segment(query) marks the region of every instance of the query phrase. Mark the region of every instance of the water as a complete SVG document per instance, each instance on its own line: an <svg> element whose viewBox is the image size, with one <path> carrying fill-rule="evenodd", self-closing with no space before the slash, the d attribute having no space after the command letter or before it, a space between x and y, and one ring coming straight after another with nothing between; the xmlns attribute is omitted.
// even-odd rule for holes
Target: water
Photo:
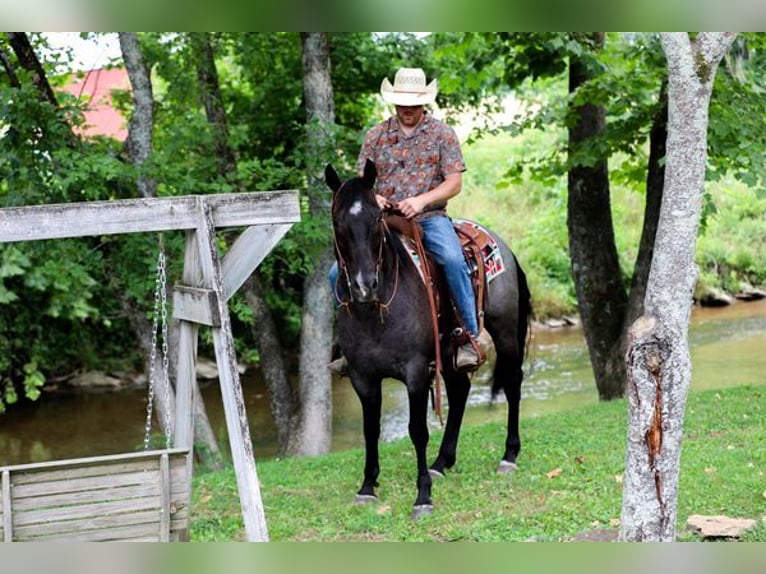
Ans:
<svg viewBox="0 0 766 574"><path fill-rule="evenodd" d="M114 392L45 396L38 402L12 406L5 415L0 415L0 465L130 452L143 446L146 395L142 389ZM766 384L766 300L713 309L694 309L690 340L693 367L692 390L722 388L729 386ZM522 388L521 419L594 403L598 400L582 332L578 327L551 330L539 329L534 332L526 377ZM242 382L256 458L262 459L276 455L276 432L272 425L268 399L259 372L244 374ZM333 382L333 449L363 446L360 406L348 379ZM381 439L389 440L407 436L407 399L403 384L396 381L385 381ZM465 424L505 420L505 406L502 401L490 406L489 369L481 369L474 378ZM227 443L224 417L218 386L209 382L201 388L212 424L223 448ZM434 430L440 426L432 411L429 422Z"/></svg>

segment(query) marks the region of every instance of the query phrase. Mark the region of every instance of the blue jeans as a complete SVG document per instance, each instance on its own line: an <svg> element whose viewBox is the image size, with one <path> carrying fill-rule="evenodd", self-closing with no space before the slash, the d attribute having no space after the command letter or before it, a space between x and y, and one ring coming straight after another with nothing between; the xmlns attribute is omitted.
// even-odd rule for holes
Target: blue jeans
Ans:
<svg viewBox="0 0 766 574"><path fill-rule="evenodd" d="M451 220L445 216L438 215L426 218L420 222L423 230L423 240L425 249L431 254L438 265L442 268L451 296L464 323L466 328L474 338L478 337L478 322L476 313L475 300L468 267L465 261L460 243ZM329 277L331 288L334 292L339 273L336 261L330 268ZM338 289L340 293L345 294L345 285L339 284Z"/></svg>

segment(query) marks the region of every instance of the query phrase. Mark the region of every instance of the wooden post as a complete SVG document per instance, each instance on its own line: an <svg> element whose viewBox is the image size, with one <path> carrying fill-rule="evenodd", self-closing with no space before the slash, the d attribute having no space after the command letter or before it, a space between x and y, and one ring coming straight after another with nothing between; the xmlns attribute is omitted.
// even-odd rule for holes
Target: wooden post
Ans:
<svg viewBox="0 0 766 574"><path fill-rule="evenodd" d="M179 327L176 379L176 402L174 432L173 438L175 447L189 450L190 454L187 461L187 488L191 490L193 459L192 454L194 438L194 390L196 386L196 372L198 337L199 326L195 323L181 320ZM188 285L198 285L201 280L201 272L195 231L189 230L186 234L184 265L182 277L183 282ZM181 533L181 538L188 540L188 531Z"/></svg>
<svg viewBox="0 0 766 574"><path fill-rule="evenodd" d="M2 496L3 522L4 542L9 542L13 541L13 523L11 497L10 472L6 470L2 472Z"/></svg>
<svg viewBox="0 0 766 574"><path fill-rule="evenodd" d="M240 498L241 507L248 541L268 541L268 534L249 429L237 366L236 354L227 303L224 294L224 286L221 266L215 238L215 228L210 207L201 196L198 200L199 220L197 236L204 287L214 290L218 295L220 326L212 328L220 384L232 456Z"/></svg>

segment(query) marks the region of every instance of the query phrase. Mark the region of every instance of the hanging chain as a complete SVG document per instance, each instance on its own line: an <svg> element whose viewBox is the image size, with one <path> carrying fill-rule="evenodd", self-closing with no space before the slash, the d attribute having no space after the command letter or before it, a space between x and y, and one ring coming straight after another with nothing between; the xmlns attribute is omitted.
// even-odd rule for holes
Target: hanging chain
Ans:
<svg viewBox="0 0 766 574"><path fill-rule="evenodd" d="M150 449L154 396L156 386L155 367L158 344L158 333L161 333L162 341L162 379L164 386L165 414L164 427L166 448L170 448L172 440L171 434L169 377L167 309L166 264L163 244L160 240L160 251L158 256L155 286L149 373L147 405L147 413L145 425L144 450Z"/></svg>

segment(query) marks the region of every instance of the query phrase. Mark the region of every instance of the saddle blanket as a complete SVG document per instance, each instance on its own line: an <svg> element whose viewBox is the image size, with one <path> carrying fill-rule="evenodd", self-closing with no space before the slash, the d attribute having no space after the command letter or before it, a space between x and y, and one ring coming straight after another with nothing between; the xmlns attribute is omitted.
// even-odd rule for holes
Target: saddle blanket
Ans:
<svg viewBox="0 0 766 574"><path fill-rule="evenodd" d="M495 278L505 271L505 266L499 246L487 229L473 221L462 219L453 219L454 224L460 223L463 227L467 225L479 231L486 239L486 244L481 250L485 272L486 282L487 286ZM399 235L400 240L406 249L423 279L423 272L418 255L412 244L406 237ZM473 276L477 273L476 262L469 261L469 268Z"/></svg>
<svg viewBox="0 0 766 574"><path fill-rule="evenodd" d="M505 266L500 249L498 244L488 230L474 221L462 219L454 219L453 222L465 226L469 226L475 229L485 236L486 240L486 245L481 249L485 271L486 281L487 285L496 277L505 271ZM471 269L472 274L476 273L475 269Z"/></svg>

